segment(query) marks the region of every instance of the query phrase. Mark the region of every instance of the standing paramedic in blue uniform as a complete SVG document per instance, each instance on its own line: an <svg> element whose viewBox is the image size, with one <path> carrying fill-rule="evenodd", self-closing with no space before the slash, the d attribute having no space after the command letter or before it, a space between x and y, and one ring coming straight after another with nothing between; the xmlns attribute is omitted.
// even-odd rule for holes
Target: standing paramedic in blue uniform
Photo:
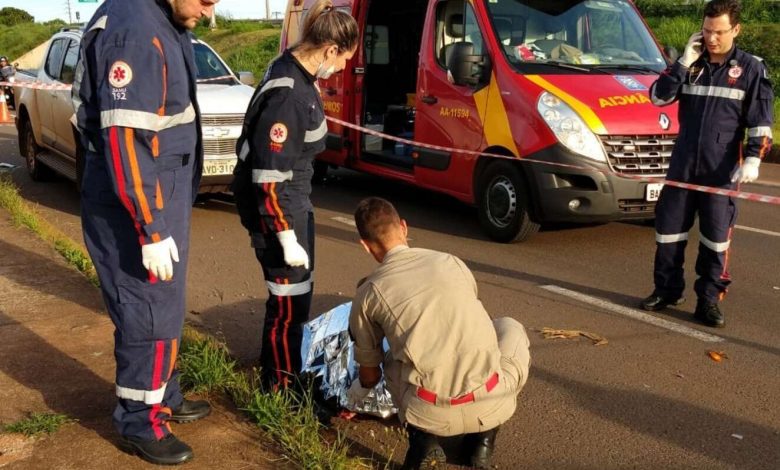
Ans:
<svg viewBox="0 0 780 470"><path fill-rule="evenodd" d="M740 31L740 6L737 0L713 0L705 6L702 30L691 35L682 57L661 75L651 88L650 97L654 104L663 106L679 100L680 132L673 151L667 179L718 188L732 189L740 183L748 183L757 179L761 160L768 154L772 141L772 116L773 94L766 66L761 58L745 53L733 44ZM656 250L654 275L655 291L640 303L643 309L654 311L683 303L684 280L683 273L684 254L689 231L698 212L700 233L698 258L695 267L698 278L694 286L698 299L694 316L707 326L725 327L725 318L718 305L731 281L728 271L729 249L737 212L734 198L667 186L663 188L656 210Z"/></svg>
<svg viewBox="0 0 780 470"><path fill-rule="evenodd" d="M199 183L202 165L200 116L196 100L196 69L190 31L203 16L211 15L216 0L105 0L86 27L81 44L81 56L72 93L81 139L86 152L82 186L82 224L86 245L97 270L106 307L115 326L116 392L119 401L112 417L121 437L119 448L157 464L176 464L193 458L192 449L172 435L168 421L190 421L206 416L210 410L207 401L186 401L181 394L175 362L185 314L185 290L191 208Z"/></svg>
<svg viewBox="0 0 780 470"><path fill-rule="evenodd" d="M250 102L236 150L239 157L232 188L242 224L247 229L257 258L261 264L269 294L266 306L261 354L261 377L265 386L274 390L292 385L301 367L301 346L302 324L308 320L312 294L312 275L314 264L314 226L313 209L310 198L314 156L324 150L327 126L317 81L343 69L356 50L358 37L357 24L351 16L334 8L330 0L320 0L311 7L304 21L299 42L292 46L273 61Z"/></svg>

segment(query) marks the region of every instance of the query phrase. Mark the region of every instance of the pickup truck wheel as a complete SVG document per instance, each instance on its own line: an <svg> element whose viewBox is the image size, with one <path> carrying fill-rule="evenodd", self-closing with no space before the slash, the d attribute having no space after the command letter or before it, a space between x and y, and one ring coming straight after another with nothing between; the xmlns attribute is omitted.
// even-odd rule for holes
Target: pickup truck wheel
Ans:
<svg viewBox="0 0 780 470"><path fill-rule="evenodd" d="M499 161L488 166L481 178L478 187L478 210L480 223L492 239L504 243L523 241L527 239L538 231L540 225L531 219L529 211L530 202L522 175L517 167L509 162Z"/></svg>
<svg viewBox="0 0 780 470"><path fill-rule="evenodd" d="M24 153L28 173L33 181L44 181L50 178L52 173L50 169L38 161L37 156L40 152L40 148L35 140L31 123L29 119L25 121L23 129Z"/></svg>

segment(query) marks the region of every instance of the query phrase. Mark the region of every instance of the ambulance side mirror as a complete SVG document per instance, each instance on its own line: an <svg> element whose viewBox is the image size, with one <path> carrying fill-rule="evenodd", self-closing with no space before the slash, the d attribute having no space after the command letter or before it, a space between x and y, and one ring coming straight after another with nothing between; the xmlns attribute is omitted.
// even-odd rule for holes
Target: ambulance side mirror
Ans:
<svg viewBox="0 0 780 470"><path fill-rule="evenodd" d="M458 42L451 45L452 50L449 51L447 65L449 74L454 84L460 86L464 86L479 87L488 83L491 71L491 62L489 56L474 54L474 45L470 42Z"/></svg>
<svg viewBox="0 0 780 470"><path fill-rule="evenodd" d="M680 54L675 47L671 46L664 46L663 51L666 56L668 59L668 65L670 65L674 63L679 59L680 55Z"/></svg>

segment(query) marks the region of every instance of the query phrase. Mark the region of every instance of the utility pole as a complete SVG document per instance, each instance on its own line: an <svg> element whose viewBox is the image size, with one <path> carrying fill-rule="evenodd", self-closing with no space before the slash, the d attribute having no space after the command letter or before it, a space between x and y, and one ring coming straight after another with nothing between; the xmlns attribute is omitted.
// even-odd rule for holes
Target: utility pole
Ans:
<svg viewBox="0 0 780 470"><path fill-rule="evenodd" d="M66 0L66 9L68 16L68 24L72 24L72 15L71 4L70 0Z"/></svg>
<svg viewBox="0 0 780 470"><path fill-rule="evenodd" d="M216 6L214 6L212 10L212 16L210 17L209 30L213 30L217 28L216 15Z"/></svg>
<svg viewBox="0 0 780 470"><path fill-rule="evenodd" d="M266 20L270 20L271 19L271 15L270 10L269 0L266 0L265 5L266 16Z"/></svg>

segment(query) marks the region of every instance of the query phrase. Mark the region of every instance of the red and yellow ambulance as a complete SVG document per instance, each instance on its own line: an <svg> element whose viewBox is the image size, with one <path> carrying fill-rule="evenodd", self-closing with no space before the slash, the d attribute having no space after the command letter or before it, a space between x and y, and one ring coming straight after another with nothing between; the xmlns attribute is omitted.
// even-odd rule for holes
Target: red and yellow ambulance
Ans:
<svg viewBox="0 0 780 470"><path fill-rule="evenodd" d="M481 224L493 239L505 242L527 239L545 222L595 222L652 217L661 185L641 182L620 175L665 176L678 126L675 106L658 109L648 99L648 89L668 62L631 0L334 0L334 4L355 16L361 29L361 43L347 70L319 82L327 115L390 135L450 149L445 151L406 145L329 122L328 149L318 157L318 167L341 166L441 192L477 206ZM306 11L314 0L290 0L281 41L282 49L295 42Z"/></svg>

